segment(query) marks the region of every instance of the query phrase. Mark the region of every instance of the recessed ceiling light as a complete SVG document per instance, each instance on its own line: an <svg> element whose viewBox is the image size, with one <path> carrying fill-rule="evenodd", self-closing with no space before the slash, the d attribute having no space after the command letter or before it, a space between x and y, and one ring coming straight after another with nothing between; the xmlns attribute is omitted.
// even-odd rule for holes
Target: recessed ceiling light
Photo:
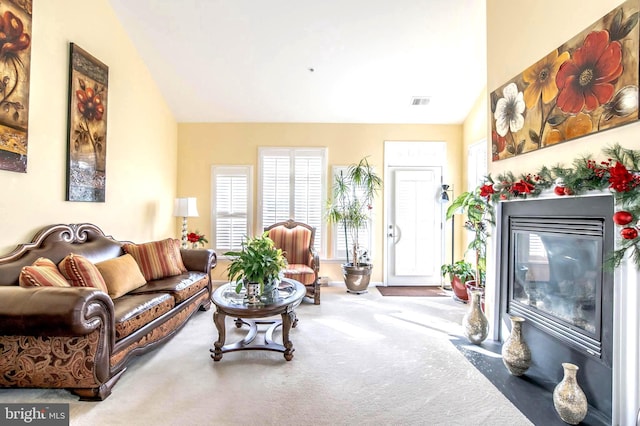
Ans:
<svg viewBox="0 0 640 426"><path fill-rule="evenodd" d="M428 96L414 96L411 101L411 105L414 106L423 106L428 105L430 101L430 97Z"/></svg>

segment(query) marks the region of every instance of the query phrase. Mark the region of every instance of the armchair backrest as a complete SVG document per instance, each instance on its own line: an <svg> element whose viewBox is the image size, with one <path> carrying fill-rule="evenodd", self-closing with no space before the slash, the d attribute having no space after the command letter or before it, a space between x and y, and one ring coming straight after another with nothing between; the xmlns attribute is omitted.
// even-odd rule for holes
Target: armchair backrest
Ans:
<svg viewBox="0 0 640 426"><path fill-rule="evenodd" d="M282 249L289 264L308 264L310 260L311 248L313 247L315 234L315 228L306 224L300 222L296 222L291 219L285 222L279 222L265 228L269 236L274 242L276 247Z"/></svg>

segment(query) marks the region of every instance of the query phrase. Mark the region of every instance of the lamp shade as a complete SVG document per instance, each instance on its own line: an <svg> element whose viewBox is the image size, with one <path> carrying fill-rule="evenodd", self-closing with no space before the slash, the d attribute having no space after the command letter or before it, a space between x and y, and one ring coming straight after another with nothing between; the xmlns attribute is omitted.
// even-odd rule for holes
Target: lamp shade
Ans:
<svg viewBox="0 0 640 426"><path fill-rule="evenodd" d="M174 210L173 215L179 217L198 217L197 205L195 197L190 197L186 198L175 198Z"/></svg>

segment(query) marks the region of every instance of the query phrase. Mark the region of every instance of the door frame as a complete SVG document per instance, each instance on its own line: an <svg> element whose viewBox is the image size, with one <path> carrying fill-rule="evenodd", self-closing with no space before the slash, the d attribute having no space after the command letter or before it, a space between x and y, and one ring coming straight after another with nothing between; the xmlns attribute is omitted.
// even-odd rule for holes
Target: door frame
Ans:
<svg viewBox="0 0 640 426"><path fill-rule="evenodd" d="M440 167L442 171L442 178L447 180L447 143L443 141L384 141L384 182L390 182L391 177L390 172L392 168L401 168ZM383 190L384 207L383 210L383 260L383 286L389 286L389 250L387 234L387 230L389 225L390 213L392 199L390 186L385 184ZM441 254L441 263L444 263L444 249ZM444 244L444 231L442 237L441 245Z"/></svg>

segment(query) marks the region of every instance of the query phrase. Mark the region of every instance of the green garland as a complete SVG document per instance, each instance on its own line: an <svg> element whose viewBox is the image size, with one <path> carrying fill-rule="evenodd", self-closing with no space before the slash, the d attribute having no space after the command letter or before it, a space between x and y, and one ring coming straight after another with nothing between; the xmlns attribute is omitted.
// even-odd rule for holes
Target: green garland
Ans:
<svg viewBox="0 0 640 426"><path fill-rule="evenodd" d="M618 247L607 260L607 267L619 267L629 249L633 261L640 270L640 151L623 148L618 143L602 150L608 160L598 162L589 156L573 160L573 167L565 167L559 164L552 167L543 166L536 174L523 174L517 177L511 172L505 172L497 175L495 179L488 175L484 184L475 189L476 193L486 198L490 206L501 200L520 199L539 196L545 190L552 189L557 196L578 195L591 191L611 191L615 198L617 212L611 218L620 229L620 242Z"/></svg>

